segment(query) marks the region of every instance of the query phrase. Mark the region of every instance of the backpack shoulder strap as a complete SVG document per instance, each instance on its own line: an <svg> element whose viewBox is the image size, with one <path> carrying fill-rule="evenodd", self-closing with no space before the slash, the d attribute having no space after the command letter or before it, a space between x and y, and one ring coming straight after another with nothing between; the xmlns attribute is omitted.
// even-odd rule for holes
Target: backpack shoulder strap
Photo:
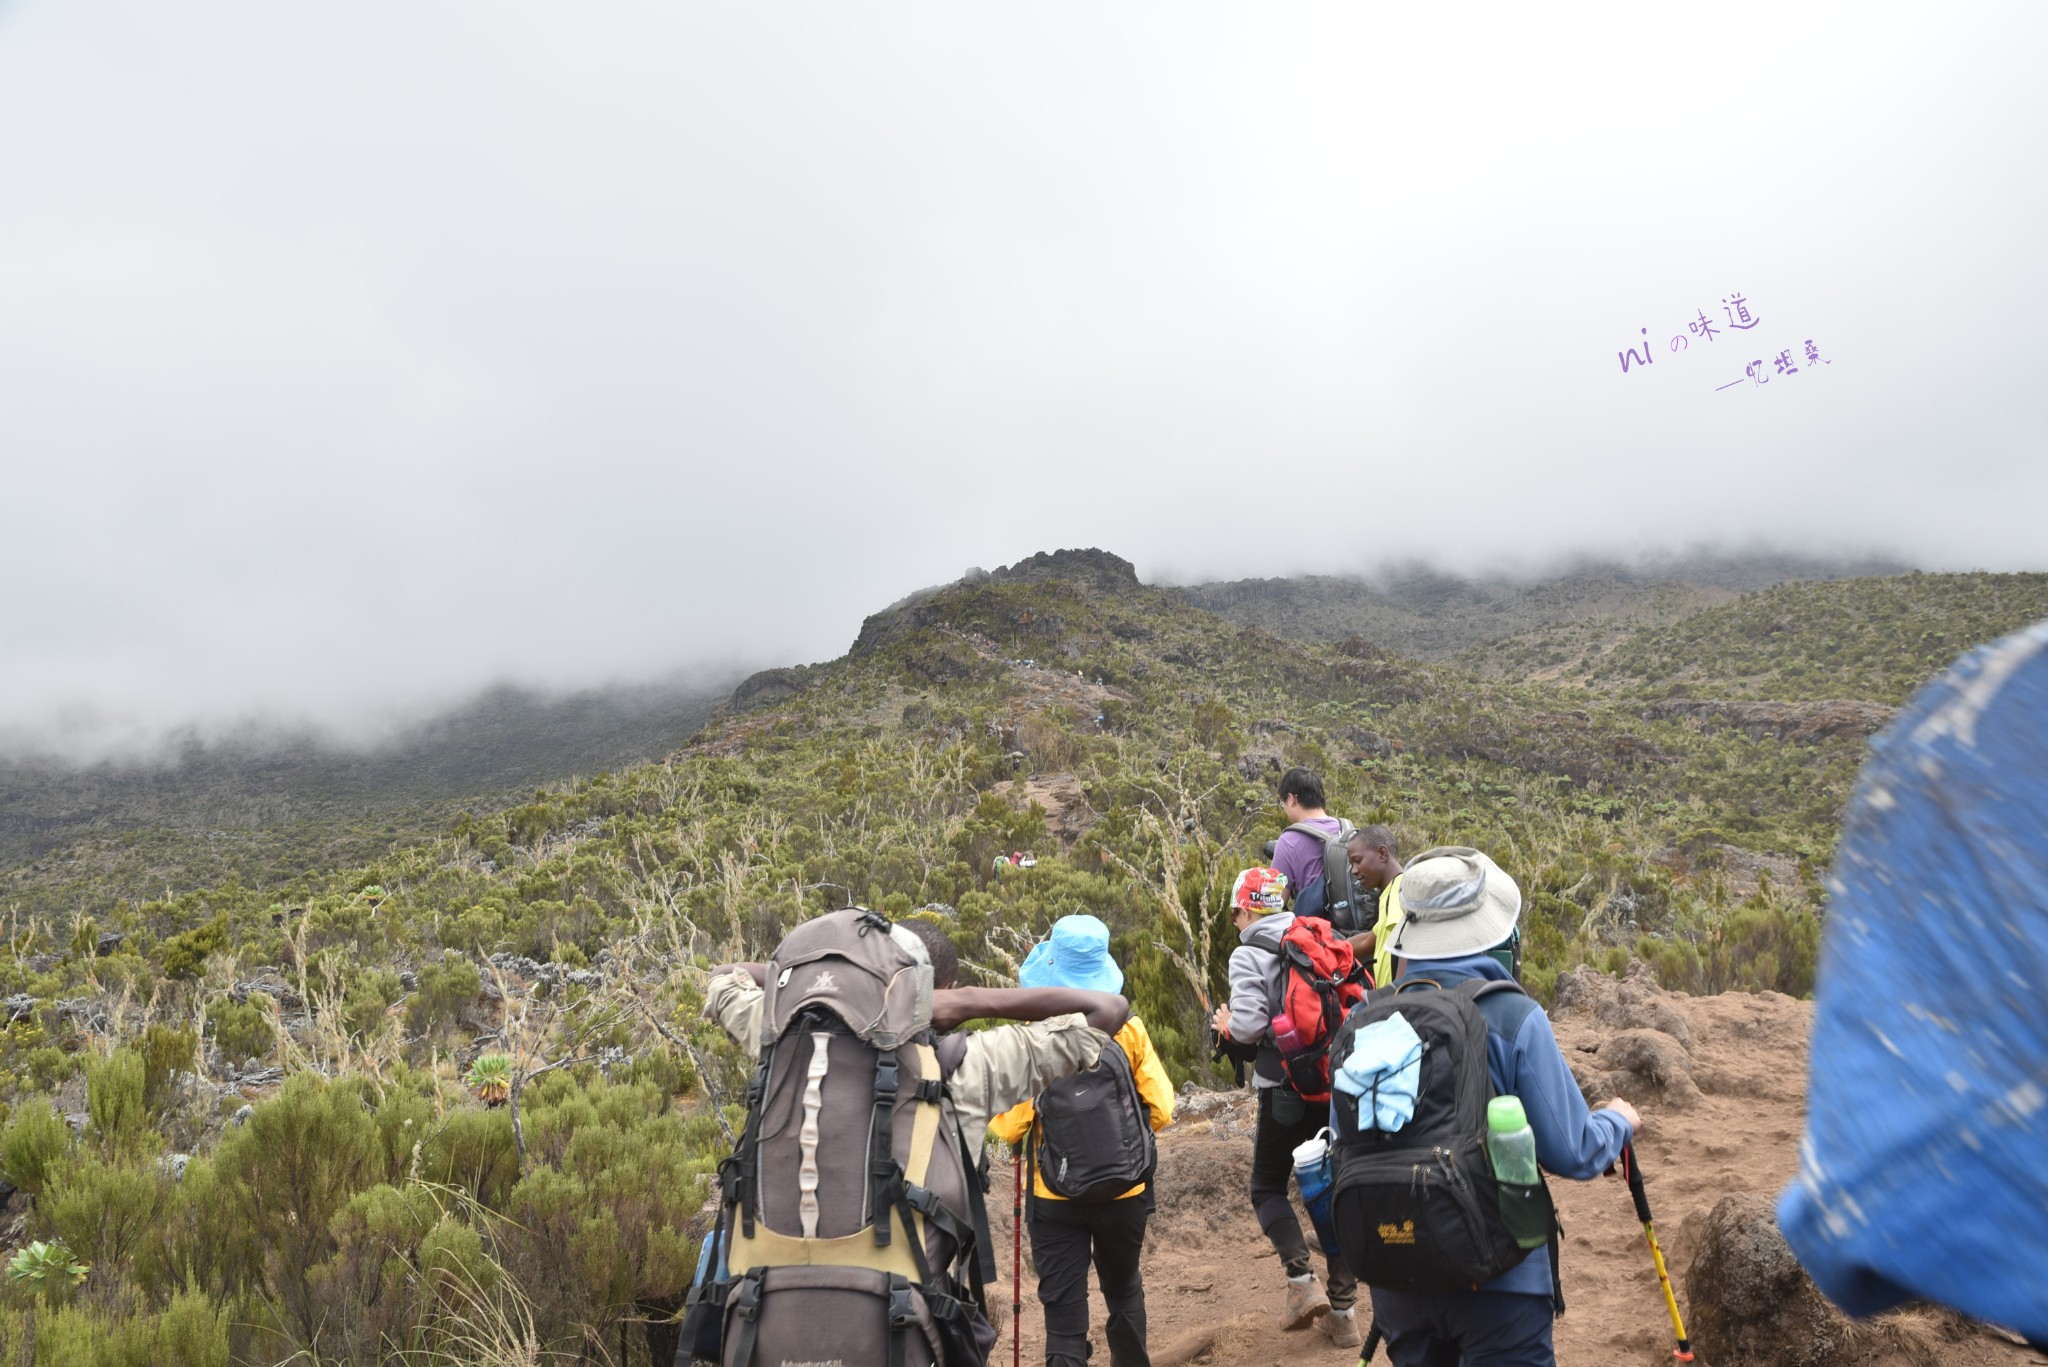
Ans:
<svg viewBox="0 0 2048 1367"><path fill-rule="evenodd" d="M1476 1002L1485 997L1501 992L1511 992L1525 996L1527 991L1516 981L1505 979L1473 978L1460 981L1453 990L1459 991Z"/></svg>
<svg viewBox="0 0 2048 1367"><path fill-rule="evenodd" d="M1260 932L1242 943L1266 950L1277 955L1281 953L1282 937L1269 929Z"/></svg>
<svg viewBox="0 0 2048 1367"><path fill-rule="evenodd" d="M1541 1008L1520 984L1512 980L1479 978L1462 981L1454 989L1467 998L1485 1015L1484 1000L1495 996L1512 997L1518 1000L1488 1018L1488 1029L1511 1042L1529 1014Z"/></svg>

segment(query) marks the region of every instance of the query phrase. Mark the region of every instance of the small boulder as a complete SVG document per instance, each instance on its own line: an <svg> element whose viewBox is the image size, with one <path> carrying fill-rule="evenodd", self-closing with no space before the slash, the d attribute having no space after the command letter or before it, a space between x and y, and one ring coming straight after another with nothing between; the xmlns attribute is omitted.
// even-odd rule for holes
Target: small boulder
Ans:
<svg viewBox="0 0 2048 1367"><path fill-rule="evenodd" d="M1778 1228L1770 1199L1745 1191L1723 1197L1708 1215L1683 1280L1689 1304L1687 1320L1695 1344L1705 1362L1728 1367L1835 1367L1852 1357L1858 1344L1847 1319L1826 1301L1798 1262Z"/></svg>

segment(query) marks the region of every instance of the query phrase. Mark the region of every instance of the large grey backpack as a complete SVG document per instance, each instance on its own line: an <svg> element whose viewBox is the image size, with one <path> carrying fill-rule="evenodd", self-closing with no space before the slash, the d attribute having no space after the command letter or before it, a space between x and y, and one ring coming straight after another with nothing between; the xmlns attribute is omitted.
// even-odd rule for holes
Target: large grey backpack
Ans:
<svg viewBox="0 0 2048 1367"><path fill-rule="evenodd" d="M1321 852L1323 899L1322 907L1312 914L1330 923L1339 935L1347 937L1372 928L1377 909L1358 885L1349 865L1348 842L1357 830L1348 820L1338 818L1339 830L1333 834L1308 821L1291 824L1285 831L1304 835L1317 842Z"/></svg>
<svg viewBox="0 0 2048 1367"><path fill-rule="evenodd" d="M922 941L873 912L855 909L820 916L793 929L769 960L759 1064L748 1094L748 1117L734 1153L720 1167L722 1204L717 1236L728 1275L696 1288L680 1361L693 1351L730 1367L779 1367L783 1363L839 1361L893 1367L981 1367L994 1338L983 1309L983 1286L994 1274L979 1167L965 1145L944 1082L964 1052L964 1039L937 1040L930 1029L932 972Z"/></svg>

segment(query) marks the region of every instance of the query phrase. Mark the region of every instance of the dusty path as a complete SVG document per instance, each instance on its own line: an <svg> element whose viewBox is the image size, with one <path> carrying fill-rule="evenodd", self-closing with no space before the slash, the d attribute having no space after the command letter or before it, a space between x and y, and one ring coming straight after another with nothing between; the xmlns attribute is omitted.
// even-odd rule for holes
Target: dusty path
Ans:
<svg viewBox="0 0 2048 1367"><path fill-rule="evenodd" d="M1793 1174L1804 1102L1809 1005L1774 994L1689 998L1606 979L1561 1008L1556 1030L1585 1087L1597 1097L1611 1088L1639 1104L1646 1121L1638 1146L1653 1214L1682 1300L1697 1226L1720 1196L1740 1190L1775 1194ZM1145 1255L1149 1338L1156 1366L1253 1367L1354 1363L1357 1350L1337 1349L1314 1330L1282 1334L1277 1325L1282 1279L1276 1257L1252 1218L1247 1192L1252 1128L1249 1094L1235 1094L1207 1115L1174 1124L1161 1138L1159 1201ZM1566 1237L1563 1264L1567 1313L1557 1326L1558 1361L1565 1367L1669 1364L1673 1340L1650 1257L1625 1186L1610 1177L1589 1183L1553 1182ZM1924 1316L1863 1358L1872 1367L1934 1362L1962 1367L2015 1367L2040 1359L1987 1335L1946 1332ZM1010 1323L1012 1169L1000 1159L993 1173L990 1211L1000 1254L1000 1345L991 1365L1011 1362ZM1042 1364L1042 1325L1026 1236L1023 1272L1022 1361ZM1108 1365L1099 1294L1093 1312L1096 1364ZM1643 1032L1653 1021L1666 1027L1652 1039Z"/></svg>

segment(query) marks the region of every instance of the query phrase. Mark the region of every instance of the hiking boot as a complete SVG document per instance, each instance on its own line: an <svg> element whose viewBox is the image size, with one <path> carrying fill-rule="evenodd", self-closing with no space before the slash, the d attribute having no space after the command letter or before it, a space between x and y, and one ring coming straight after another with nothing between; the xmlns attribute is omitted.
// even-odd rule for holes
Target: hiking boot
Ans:
<svg viewBox="0 0 2048 1367"><path fill-rule="evenodd" d="M1318 1329L1331 1339L1333 1345L1341 1347L1355 1347L1360 1345L1362 1340L1358 1329L1355 1308L1333 1309L1318 1324Z"/></svg>
<svg viewBox="0 0 2048 1367"><path fill-rule="evenodd" d="M1298 1330L1306 1327L1315 1319L1328 1313L1330 1307L1327 1295L1312 1273L1289 1279L1282 1319L1283 1330Z"/></svg>

